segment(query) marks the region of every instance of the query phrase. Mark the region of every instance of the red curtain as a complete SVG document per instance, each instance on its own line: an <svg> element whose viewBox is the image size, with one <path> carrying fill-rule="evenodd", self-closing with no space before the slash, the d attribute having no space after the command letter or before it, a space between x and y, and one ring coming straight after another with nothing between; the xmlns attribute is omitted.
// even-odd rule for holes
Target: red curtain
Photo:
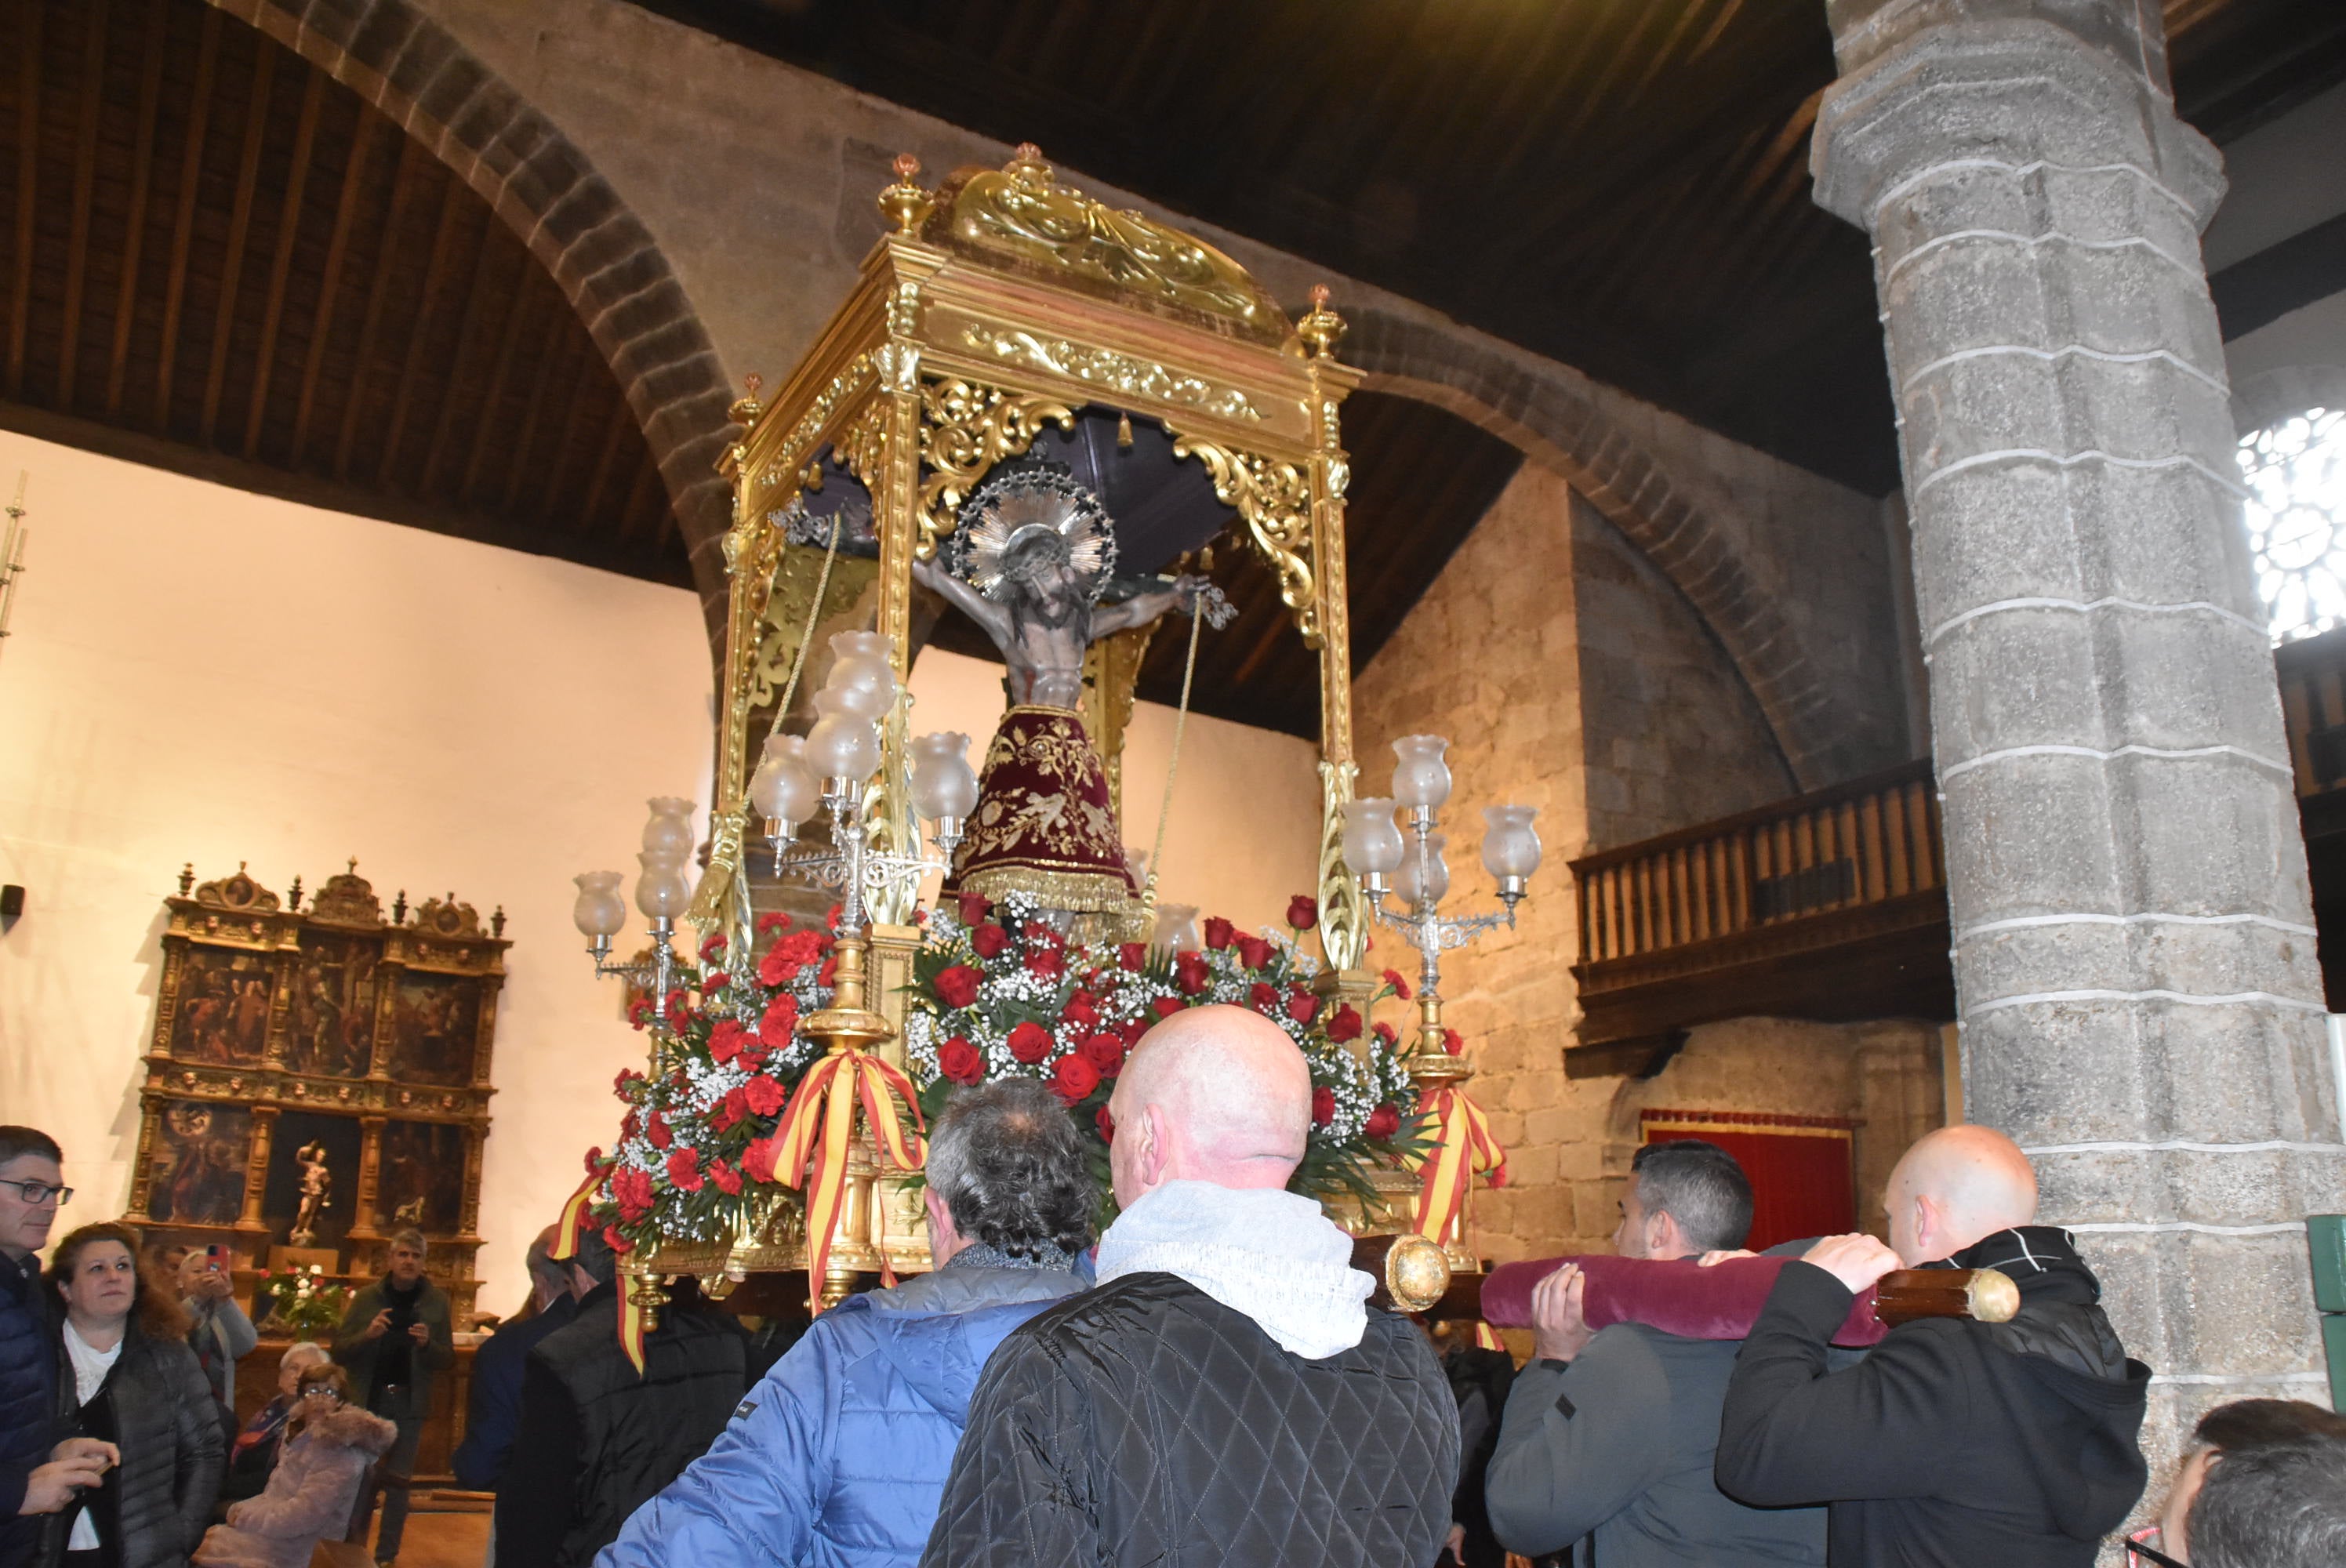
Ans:
<svg viewBox="0 0 2346 1568"><path fill-rule="evenodd" d="M1851 1123L1845 1119L1728 1112L1646 1110L1641 1114L1643 1140L1647 1145L1695 1137L1718 1145L1739 1160L1753 1188L1755 1214L1746 1247L1756 1251L1783 1241L1856 1230Z"/></svg>

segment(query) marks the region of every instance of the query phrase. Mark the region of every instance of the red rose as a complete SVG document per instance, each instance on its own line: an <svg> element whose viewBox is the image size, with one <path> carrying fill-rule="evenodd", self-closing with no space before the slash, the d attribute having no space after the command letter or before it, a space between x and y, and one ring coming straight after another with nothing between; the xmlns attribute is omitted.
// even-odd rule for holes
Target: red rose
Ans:
<svg viewBox="0 0 2346 1568"><path fill-rule="evenodd" d="M1398 1000L1407 1002L1413 998L1412 989L1404 978L1396 970L1387 969L1382 972L1382 977L1388 986L1392 987Z"/></svg>
<svg viewBox="0 0 2346 1568"><path fill-rule="evenodd" d="M1179 989L1187 994L1198 995L1209 987L1209 976L1207 962L1202 954L1193 952L1184 952L1177 957L1175 979Z"/></svg>
<svg viewBox="0 0 2346 1568"><path fill-rule="evenodd" d="M1314 1124L1323 1127L1331 1124L1335 1110L1335 1098L1331 1088L1323 1085L1315 1087L1312 1095L1311 1106Z"/></svg>
<svg viewBox="0 0 2346 1568"><path fill-rule="evenodd" d="M758 916L755 924L755 933L761 936L789 927L792 921L788 914L779 911L768 911Z"/></svg>
<svg viewBox="0 0 2346 1568"><path fill-rule="evenodd" d="M1208 947L1217 950L1226 949L1230 946L1235 937L1235 928L1230 921L1219 917L1209 917L1204 923L1204 939Z"/></svg>
<svg viewBox="0 0 2346 1568"><path fill-rule="evenodd" d="M719 1021L712 1026L709 1039L709 1047L712 1059L719 1064L729 1064L734 1061L750 1037L749 1032L736 1019L725 1018Z"/></svg>
<svg viewBox="0 0 2346 1568"><path fill-rule="evenodd" d="M761 1183L771 1183L777 1179L776 1162L780 1151L779 1136L768 1136L753 1140L744 1148L740 1161L740 1169L750 1178Z"/></svg>
<svg viewBox="0 0 2346 1568"><path fill-rule="evenodd" d="M1365 1121L1363 1131L1366 1137L1376 1140L1390 1140L1397 1135L1400 1129L1400 1115L1396 1107L1388 1103L1379 1105Z"/></svg>
<svg viewBox="0 0 2346 1568"><path fill-rule="evenodd" d="M1107 1033L1096 1033L1084 1041L1079 1048L1081 1054L1102 1078L1112 1078L1117 1074L1124 1061L1127 1048L1124 1042L1117 1036Z"/></svg>
<svg viewBox="0 0 2346 1568"><path fill-rule="evenodd" d="M1188 1004L1175 997L1158 997L1152 1002L1151 1008L1158 1019L1161 1021L1185 1010Z"/></svg>
<svg viewBox="0 0 2346 1568"><path fill-rule="evenodd" d="M799 1018L798 1003L792 995L785 993L777 996L761 1015L758 1026L758 1037L773 1050L787 1049L791 1043Z"/></svg>
<svg viewBox="0 0 2346 1568"><path fill-rule="evenodd" d="M1311 930L1317 923L1318 912L1316 899L1309 895L1299 894L1292 897L1286 914L1287 923L1297 932Z"/></svg>
<svg viewBox="0 0 2346 1568"><path fill-rule="evenodd" d="M1357 1039L1362 1032L1362 1021L1358 1012L1349 1004L1341 1004L1330 1017L1326 1028L1327 1036L1331 1043L1343 1044Z"/></svg>
<svg viewBox="0 0 2346 1568"><path fill-rule="evenodd" d="M1078 991L1071 996L1060 1013L1061 1021L1078 1024L1087 1029L1098 1024L1099 1015L1092 998Z"/></svg>
<svg viewBox="0 0 2346 1568"><path fill-rule="evenodd" d="M786 1094L781 1084L772 1077L761 1074L749 1080L741 1089L750 1110L761 1116L770 1116L780 1112L786 1100Z"/></svg>
<svg viewBox="0 0 2346 1568"><path fill-rule="evenodd" d="M708 1172L709 1177L720 1191L729 1196L737 1196L741 1192L742 1183L740 1174L729 1166L721 1159L711 1160Z"/></svg>
<svg viewBox="0 0 2346 1568"><path fill-rule="evenodd" d="M1030 942L1056 943L1058 938L1057 933L1047 924L1039 921L1026 922L1022 931L1022 934L1025 940Z"/></svg>
<svg viewBox="0 0 2346 1568"><path fill-rule="evenodd" d="M668 1156L666 1171L670 1185L680 1191L692 1192L699 1190L703 1183L697 1150L688 1147L677 1147Z"/></svg>
<svg viewBox="0 0 2346 1568"><path fill-rule="evenodd" d="M1051 1054L1054 1042L1050 1033L1035 1023L1028 1022L1018 1024L1011 1031L1006 1043L1010 1054L1022 1064L1033 1064L1042 1062Z"/></svg>
<svg viewBox="0 0 2346 1568"><path fill-rule="evenodd" d="M958 913L961 923L965 927L974 928L984 921L990 901L981 893L964 891L958 895Z"/></svg>
<svg viewBox="0 0 2346 1568"><path fill-rule="evenodd" d="M1251 1006L1267 1016L1276 1015L1280 997L1276 988L1266 983L1257 982L1250 989L1250 1002Z"/></svg>
<svg viewBox="0 0 2346 1568"><path fill-rule="evenodd" d="M1150 1018L1146 1015L1128 1019L1113 1027L1128 1049L1137 1044L1146 1033L1150 1023Z"/></svg>
<svg viewBox="0 0 2346 1568"><path fill-rule="evenodd" d="M1290 992L1285 1008L1290 1018L1300 1024L1309 1024L1317 1014L1321 1001L1313 993L1297 987Z"/></svg>
<svg viewBox="0 0 2346 1568"><path fill-rule="evenodd" d="M1241 963L1250 970L1260 970L1270 962L1271 945L1268 940L1257 936L1239 935L1235 939Z"/></svg>
<svg viewBox="0 0 2346 1568"><path fill-rule="evenodd" d="M1096 1111L1095 1125L1104 1143L1112 1144L1115 1134L1115 1121L1107 1106L1103 1105Z"/></svg>
<svg viewBox="0 0 2346 1568"><path fill-rule="evenodd" d="M661 1115L655 1111L650 1120L647 1136L655 1148L664 1150L668 1149L673 1142L673 1135Z"/></svg>
<svg viewBox="0 0 2346 1568"><path fill-rule="evenodd" d="M989 959L998 956L1010 946L1009 933L1000 925L987 921L972 929L971 935L972 947L982 957Z"/></svg>
<svg viewBox="0 0 2346 1568"><path fill-rule="evenodd" d="M970 1007L976 1001L982 978L978 971L964 965L954 965L939 972L933 985L938 997L948 1008L957 1009Z"/></svg>
<svg viewBox="0 0 2346 1568"><path fill-rule="evenodd" d="M1445 1028L1443 1032L1443 1047L1446 1053L1454 1056L1462 1055L1464 1043L1463 1037L1457 1030Z"/></svg>
<svg viewBox="0 0 2346 1568"><path fill-rule="evenodd" d="M615 1254L623 1256L632 1251L635 1244L613 1227L607 1226L603 1233L606 1243Z"/></svg>
<svg viewBox="0 0 2346 1568"><path fill-rule="evenodd" d="M1117 951L1119 968L1127 972L1139 972L1144 969L1147 956L1147 947L1142 943L1135 942L1121 943Z"/></svg>
<svg viewBox="0 0 2346 1568"><path fill-rule="evenodd" d="M1065 970L1065 957L1056 947L1041 946L1030 951L1025 956L1025 964L1029 972L1041 979L1056 981Z"/></svg>
<svg viewBox="0 0 2346 1568"><path fill-rule="evenodd" d="M1059 1059L1054 1065L1050 1086L1063 1102L1071 1106L1078 1103L1096 1089L1101 1081L1098 1070L1081 1054L1071 1054Z"/></svg>
<svg viewBox="0 0 2346 1568"><path fill-rule="evenodd" d="M982 1055L965 1037L954 1036L943 1043L938 1051L939 1072L950 1081L964 1085L975 1084L984 1076L985 1065Z"/></svg>

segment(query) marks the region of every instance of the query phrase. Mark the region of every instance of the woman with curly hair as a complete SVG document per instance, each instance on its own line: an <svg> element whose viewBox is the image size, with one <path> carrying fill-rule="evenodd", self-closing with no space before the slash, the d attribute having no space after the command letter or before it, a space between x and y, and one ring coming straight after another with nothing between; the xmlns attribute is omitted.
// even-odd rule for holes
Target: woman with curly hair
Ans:
<svg viewBox="0 0 2346 1568"><path fill-rule="evenodd" d="M67 1375L60 1380L60 1414L73 1432L115 1444L120 1461L103 1481L50 1521L43 1537L43 1562L72 1568L176 1568L199 1539L218 1492L224 1461L224 1443L209 1385L186 1339L188 1322L169 1289L151 1286L138 1264L138 1235L125 1226L108 1223L80 1227L57 1244L45 1278L63 1304L62 1346Z"/></svg>
<svg viewBox="0 0 2346 1568"><path fill-rule="evenodd" d="M226 1523L211 1528L192 1559L206 1568L305 1568L320 1539L345 1529L368 1466L389 1451L398 1434L395 1423L348 1404L349 1379L341 1367L329 1363L301 1369L296 1407L287 1421L284 1448L263 1493L230 1506Z"/></svg>

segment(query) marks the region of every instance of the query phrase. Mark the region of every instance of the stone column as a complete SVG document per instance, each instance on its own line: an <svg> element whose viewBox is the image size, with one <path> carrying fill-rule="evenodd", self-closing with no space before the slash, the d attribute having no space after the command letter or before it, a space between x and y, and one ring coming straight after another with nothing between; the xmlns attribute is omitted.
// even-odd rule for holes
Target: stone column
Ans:
<svg viewBox="0 0 2346 1568"><path fill-rule="evenodd" d="M1842 76L1823 101L1812 147L1819 202L1871 233L1902 447L1947 851L1967 1110L2030 1149L2044 1184L2044 1218L2076 1230L2127 1346L2157 1371L2147 1443L2157 1462L2206 1404L2252 1395L2322 1398L2301 1217L2346 1206L2303 856L2270 648L2249 569L2220 340L2197 239L2222 189L2215 150L2174 116L2156 6L2115 0L1827 0Z"/></svg>

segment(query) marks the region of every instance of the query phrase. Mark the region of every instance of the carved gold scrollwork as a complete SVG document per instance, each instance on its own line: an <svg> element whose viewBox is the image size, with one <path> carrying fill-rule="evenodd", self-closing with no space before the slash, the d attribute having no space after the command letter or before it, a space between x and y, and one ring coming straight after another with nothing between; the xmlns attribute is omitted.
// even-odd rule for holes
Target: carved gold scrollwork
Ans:
<svg viewBox="0 0 2346 1568"><path fill-rule="evenodd" d="M930 558L937 540L952 532L967 494L998 462L1026 453L1046 424L1056 423L1063 430L1073 429L1073 409L1046 396L1013 392L957 379L924 382L923 389L922 456L931 472L922 481L919 555Z"/></svg>
<svg viewBox="0 0 2346 1568"><path fill-rule="evenodd" d="M1370 916L1366 900L1341 856L1345 809L1353 798L1353 785L1359 770L1353 762L1333 763L1322 760L1318 766L1322 784L1322 833L1319 862L1320 932L1323 951L1331 968L1341 971L1357 970L1365 965L1370 940Z"/></svg>
<svg viewBox="0 0 2346 1568"><path fill-rule="evenodd" d="M1000 329L972 322L962 331L963 345L1003 362L1076 379L1129 397L1145 398L1203 411L1229 418L1260 421L1264 417L1244 392L1123 353L1015 329Z"/></svg>
<svg viewBox="0 0 2346 1568"><path fill-rule="evenodd" d="M1177 431L1174 450L1176 457L1196 456L1206 467L1219 499L1236 508L1247 524L1255 546L1278 575L1282 602L1290 608L1308 647L1319 646L1321 631L1311 550L1310 494L1307 475L1299 465L1183 435Z"/></svg>
<svg viewBox="0 0 2346 1568"><path fill-rule="evenodd" d="M865 406L833 442L833 450L851 473L870 491L877 493L887 458L887 405L883 400L876 400Z"/></svg>
<svg viewBox="0 0 2346 1568"><path fill-rule="evenodd" d="M758 481L760 489L769 489L793 476L814 445L818 436L849 399L862 391L865 381L875 373L872 356L861 352L828 383L762 470Z"/></svg>

